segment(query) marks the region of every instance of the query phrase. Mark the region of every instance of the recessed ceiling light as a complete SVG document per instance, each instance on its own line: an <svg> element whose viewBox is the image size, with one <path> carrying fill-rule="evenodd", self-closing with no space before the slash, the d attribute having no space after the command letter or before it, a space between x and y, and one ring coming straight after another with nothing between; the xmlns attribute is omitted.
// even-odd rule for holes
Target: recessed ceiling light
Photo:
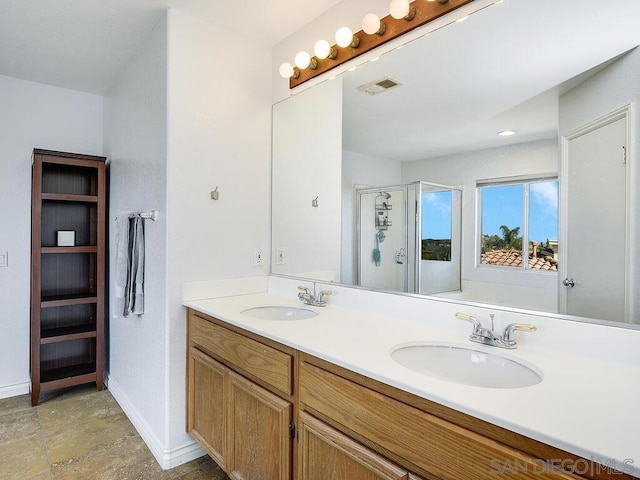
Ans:
<svg viewBox="0 0 640 480"><path fill-rule="evenodd" d="M500 136L509 136L514 135L518 132L514 130L505 130L497 133Z"/></svg>

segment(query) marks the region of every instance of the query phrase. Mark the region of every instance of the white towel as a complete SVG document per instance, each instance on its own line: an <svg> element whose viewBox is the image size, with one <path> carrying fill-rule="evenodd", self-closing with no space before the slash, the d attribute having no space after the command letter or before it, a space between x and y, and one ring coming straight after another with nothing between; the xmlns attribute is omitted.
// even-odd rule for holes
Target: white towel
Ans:
<svg viewBox="0 0 640 480"><path fill-rule="evenodd" d="M138 215L129 213L118 214L116 225L115 289L112 313L114 318L127 317L131 314L142 315L144 311L144 221Z"/></svg>

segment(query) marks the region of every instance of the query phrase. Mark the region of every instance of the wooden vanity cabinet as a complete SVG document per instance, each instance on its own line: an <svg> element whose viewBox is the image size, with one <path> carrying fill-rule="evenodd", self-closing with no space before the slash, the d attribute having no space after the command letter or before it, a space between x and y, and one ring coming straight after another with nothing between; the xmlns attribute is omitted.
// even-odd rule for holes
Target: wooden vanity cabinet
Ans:
<svg viewBox="0 0 640 480"><path fill-rule="evenodd" d="M299 416L298 427L299 454L300 458L298 478L309 480L324 480L332 478L341 479L376 480L408 480L412 478L409 473L375 452L358 443L332 427L308 414L301 412Z"/></svg>
<svg viewBox="0 0 640 480"><path fill-rule="evenodd" d="M328 428L333 429L391 461L399 468L411 472L407 478L417 475L429 480L493 480L497 478L515 480L576 480L580 479L605 480L621 479L632 480L630 476L574 455L376 381L301 352L298 369L300 422L309 415ZM298 463L304 465L314 454L308 447L300 446ZM301 479L311 478L301 469ZM568 467L562 472L561 463ZM328 472L333 467L324 465ZM340 460L334 465L340 469Z"/></svg>
<svg viewBox="0 0 640 480"><path fill-rule="evenodd" d="M187 430L232 479L290 480L292 476L292 436L293 406L292 402L293 352L285 348L284 351L222 326L216 320L190 310L188 320Z"/></svg>
<svg viewBox="0 0 640 480"><path fill-rule="evenodd" d="M234 479L359 480L562 480L634 480L630 476L406 392L196 312L188 310L188 374L187 429L220 466Z"/></svg>
<svg viewBox="0 0 640 480"><path fill-rule="evenodd" d="M189 381L188 396L189 407L188 414L188 431L220 466L225 468L227 463L227 427L225 402L226 404L229 387L227 386L229 369L194 347L190 347L188 357Z"/></svg>

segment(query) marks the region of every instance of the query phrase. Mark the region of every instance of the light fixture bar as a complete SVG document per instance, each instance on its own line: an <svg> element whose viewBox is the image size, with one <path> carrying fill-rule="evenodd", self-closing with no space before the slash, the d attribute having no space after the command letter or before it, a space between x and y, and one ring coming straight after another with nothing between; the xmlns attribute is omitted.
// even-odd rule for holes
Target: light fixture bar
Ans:
<svg viewBox="0 0 640 480"><path fill-rule="evenodd" d="M344 63L419 27L424 25L456 9L473 1L474 0L449 0L444 3L440 0L436 2L424 0L415 0L410 4L415 10L415 15L410 21L404 18L396 19L389 15L381 19L386 28L382 35L365 33L361 30L354 34L354 41L359 41L357 48L348 47L344 48L335 45L331 46L338 52L335 58L317 59L317 66L313 70L308 68L299 70L299 75L289 78L289 88L293 88Z"/></svg>

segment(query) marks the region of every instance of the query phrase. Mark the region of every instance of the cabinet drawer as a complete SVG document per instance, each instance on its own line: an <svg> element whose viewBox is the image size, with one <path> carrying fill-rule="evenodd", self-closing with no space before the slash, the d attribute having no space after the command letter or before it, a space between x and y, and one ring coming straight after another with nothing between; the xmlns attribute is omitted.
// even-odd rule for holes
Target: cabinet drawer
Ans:
<svg viewBox="0 0 640 480"><path fill-rule="evenodd" d="M191 343L202 348L231 366L252 375L282 392L288 395L292 393L292 356L206 320L191 312L189 316L189 338Z"/></svg>
<svg viewBox="0 0 640 480"><path fill-rule="evenodd" d="M486 438L432 415L362 386L310 364L302 362L299 374L300 388L300 400L304 406L316 411L410 462L414 465L445 480L474 479L497 479L496 474L502 479L577 479L582 477L551 471L541 471L540 461L507 446Z"/></svg>

